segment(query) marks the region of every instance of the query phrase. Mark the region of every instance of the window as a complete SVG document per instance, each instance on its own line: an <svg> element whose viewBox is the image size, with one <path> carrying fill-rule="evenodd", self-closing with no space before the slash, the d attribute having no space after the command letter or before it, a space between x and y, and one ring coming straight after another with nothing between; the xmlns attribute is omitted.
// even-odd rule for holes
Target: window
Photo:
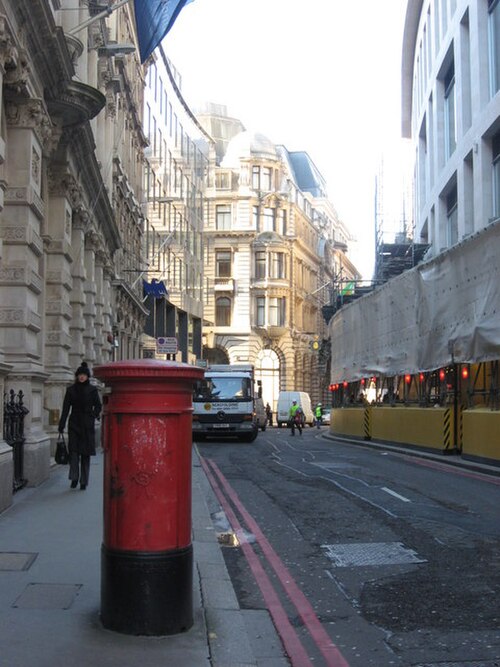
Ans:
<svg viewBox="0 0 500 667"><path fill-rule="evenodd" d="M231 277L231 252L228 250L221 250L216 252L216 277Z"/></svg>
<svg viewBox="0 0 500 667"><path fill-rule="evenodd" d="M255 190L260 190L260 167L256 166L252 166L252 188Z"/></svg>
<svg viewBox="0 0 500 667"><path fill-rule="evenodd" d="M278 211L277 226L277 230L276 228L277 233L281 235L285 235L287 231L286 216L287 213L285 209L279 209Z"/></svg>
<svg viewBox="0 0 500 667"><path fill-rule="evenodd" d="M265 326L265 297L256 297L256 325L261 327Z"/></svg>
<svg viewBox="0 0 500 667"><path fill-rule="evenodd" d="M274 231L275 209L266 207L263 210L263 226L262 231Z"/></svg>
<svg viewBox="0 0 500 667"><path fill-rule="evenodd" d="M216 322L216 326L230 326L231 322L231 300L227 297L220 297L216 299L215 318Z"/></svg>
<svg viewBox="0 0 500 667"><path fill-rule="evenodd" d="M266 275L266 251L259 251L255 253L255 279L265 279Z"/></svg>
<svg viewBox="0 0 500 667"><path fill-rule="evenodd" d="M271 185L271 181L272 173L271 168L267 167L263 167L262 169L261 186L262 190L268 192L270 192L272 188Z"/></svg>
<svg viewBox="0 0 500 667"><path fill-rule="evenodd" d="M278 298L272 296L269 300L269 324L275 326L284 326L285 322L285 308L286 302L284 297Z"/></svg>
<svg viewBox="0 0 500 667"><path fill-rule="evenodd" d="M257 232L259 229L259 207L257 206L253 206L252 211L252 219L253 227Z"/></svg>
<svg viewBox="0 0 500 667"><path fill-rule="evenodd" d="M499 43L500 33L500 0L489 0L488 4L489 14L489 41L490 63L492 97L500 88L500 47Z"/></svg>
<svg viewBox="0 0 500 667"><path fill-rule="evenodd" d="M285 272L285 262L284 253L280 252L275 252L271 254L271 258L270 277L276 279L283 279L286 277Z"/></svg>
<svg viewBox="0 0 500 667"><path fill-rule="evenodd" d="M231 230L231 205L216 205L216 230Z"/></svg>
<svg viewBox="0 0 500 667"><path fill-rule="evenodd" d="M457 208L458 210L457 201L457 189L456 184L449 192L446 197L446 206L447 228L447 242L448 248L458 242L458 231Z"/></svg>
<svg viewBox="0 0 500 667"><path fill-rule="evenodd" d="M446 157L449 158L453 153L456 147L456 111L455 88L455 81L454 64L452 63L447 72L444 79L445 93L445 110L444 118L445 124L445 147Z"/></svg>
<svg viewBox="0 0 500 667"><path fill-rule="evenodd" d="M215 184L217 189L230 189L230 172L216 172L215 177Z"/></svg>
<svg viewBox="0 0 500 667"><path fill-rule="evenodd" d="M500 133L498 133L493 137L492 144L493 187L493 215L496 217L500 217Z"/></svg>

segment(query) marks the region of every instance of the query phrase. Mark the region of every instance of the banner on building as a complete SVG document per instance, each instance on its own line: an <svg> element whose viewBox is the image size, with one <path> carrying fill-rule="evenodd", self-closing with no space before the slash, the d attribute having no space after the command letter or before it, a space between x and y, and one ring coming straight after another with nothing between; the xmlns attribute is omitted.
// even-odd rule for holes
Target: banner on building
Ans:
<svg viewBox="0 0 500 667"><path fill-rule="evenodd" d="M194 0L134 0L134 5L141 63L147 59L172 27L179 14L183 7Z"/></svg>

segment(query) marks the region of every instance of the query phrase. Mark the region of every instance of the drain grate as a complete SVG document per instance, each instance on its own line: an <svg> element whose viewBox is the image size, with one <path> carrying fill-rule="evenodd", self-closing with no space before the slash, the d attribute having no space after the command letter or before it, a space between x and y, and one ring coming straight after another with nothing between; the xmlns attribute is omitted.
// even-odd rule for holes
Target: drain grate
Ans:
<svg viewBox="0 0 500 667"><path fill-rule="evenodd" d="M66 609L70 608L82 585L80 584L48 584L30 583L12 606L16 608L29 609Z"/></svg>
<svg viewBox="0 0 500 667"><path fill-rule="evenodd" d="M0 552L0 571L24 571L29 569L37 557L38 553L7 552Z"/></svg>
<svg viewBox="0 0 500 667"><path fill-rule="evenodd" d="M328 545L321 545L329 559L330 559L335 567L366 566L389 565L410 564L426 562L425 559L420 559L414 551L397 542L391 542L389 543L360 543Z"/></svg>

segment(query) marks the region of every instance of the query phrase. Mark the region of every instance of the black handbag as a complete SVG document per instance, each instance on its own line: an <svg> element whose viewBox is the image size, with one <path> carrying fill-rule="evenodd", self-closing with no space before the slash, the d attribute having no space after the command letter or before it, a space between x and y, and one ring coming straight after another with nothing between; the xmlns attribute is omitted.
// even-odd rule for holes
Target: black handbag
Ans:
<svg viewBox="0 0 500 667"><path fill-rule="evenodd" d="M55 461L57 464L66 465L69 463L69 455L67 447L65 441L64 436L61 432L58 437L56 448L55 457Z"/></svg>

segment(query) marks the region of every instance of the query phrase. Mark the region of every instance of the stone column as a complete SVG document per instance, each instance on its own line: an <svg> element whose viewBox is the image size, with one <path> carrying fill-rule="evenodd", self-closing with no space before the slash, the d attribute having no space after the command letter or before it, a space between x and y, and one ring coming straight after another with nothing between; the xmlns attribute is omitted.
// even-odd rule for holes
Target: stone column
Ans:
<svg viewBox="0 0 500 667"><path fill-rule="evenodd" d="M81 210L73 212L71 239L72 237L72 247L73 257L72 274L73 288L70 296L71 314L70 330L71 342L71 349L69 353L69 365L73 373L80 364L84 353L84 341L83 336L85 329L84 309L85 303L85 298L84 285L86 277L85 264L85 232L89 224L89 216L85 211Z"/></svg>
<svg viewBox="0 0 500 667"><path fill-rule="evenodd" d="M7 508L12 502L13 460L13 450L3 439L3 406L0 412L0 512ZM0 17L0 114L3 114L3 85L6 63L12 60L12 52L11 39L7 32L7 27L4 19ZM5 387L5 378L13 367L4 362L3 341L3 336L0 328L0 396L4 397ZM0 136L0 216L4 207L4 192L6 184L4 179L5 141ZM8 281L8 272L4 270L2 233L0 228L0 285ZM5 119L0 118L0 123Z"/></svg>
<svg viewBox="0 0 500 667"><path fill-rule="evenodd" d="M45 353L45 368L51 375L45 386L44 404L46 419L46 430L52 434L52 450L55 449L56 434L65 391L68 384L72 381L74 371L69 360L69 353L73 345L70 328L72 314L71 301L73 282L71 273L73 260L72 237L72 229L73 209L79 205L81 194L74 177L60 169L52 169L49 174L48 182L49 186L48 217L46 225L47 250L46 265Z"/></svg>
<svg viewBox="0 0 500 667"><path fill-rule="evenodd" d="M96 298L95 265L96 253L99 248L99 237L95 231L91 228L85 236L85 269L86 279L83 286L85 298L84 312L85 328L83 333L84 347L84 356L90 367L94 364L96 356L94 346L96 339L96 331L95 327L96 313Z"/></svg>
<svg viewBox="0 0 500 667"><path fill-rule="evenodd" d="M107 360L104 351L108 349L110 345L107 339L107 333L105 332L104 317L104 266L106 259L105 254L101 251L97 251L95 261L95 283L96 287L95 306L95 329L96 335L94 343L94 357L97 364L103 363Z"/></svg>
<svg viewBox="0 0 500 667"><path fill-rule="evenodd" d="M0 326L3 330L3 348L5 361L13 367L6 384L7 389L22 390L29 413L25 419L24 476L30 485L37 485L49 476L49 439L44 430L42 409L44 383L48 376L44 367L44 317L45 286L43 281L44 265L44 248L42 238L42 229L45 223L45 207L41 196L42 148L51 135L51 125L42 100L17 98L16 102L8 101L5 106L9 159L4 168L5 186L4 208L0 224L0 235L3 240L2 277L0 284Z"/></svg>
<svg viewBox="0 0 500 667"><path fill-rule="evenodd" d="M106 346L103 350L103 362L112 361L114 357L114 332L115 334L114 326L112 304L112 288L111 284L113 272L113 268L111 262L108 260L103 267L103 284L102 286L103 302L102 312L103 316L103 329L106 339ZM111 334L113 341L108 343L108 335Z"/></svg>

